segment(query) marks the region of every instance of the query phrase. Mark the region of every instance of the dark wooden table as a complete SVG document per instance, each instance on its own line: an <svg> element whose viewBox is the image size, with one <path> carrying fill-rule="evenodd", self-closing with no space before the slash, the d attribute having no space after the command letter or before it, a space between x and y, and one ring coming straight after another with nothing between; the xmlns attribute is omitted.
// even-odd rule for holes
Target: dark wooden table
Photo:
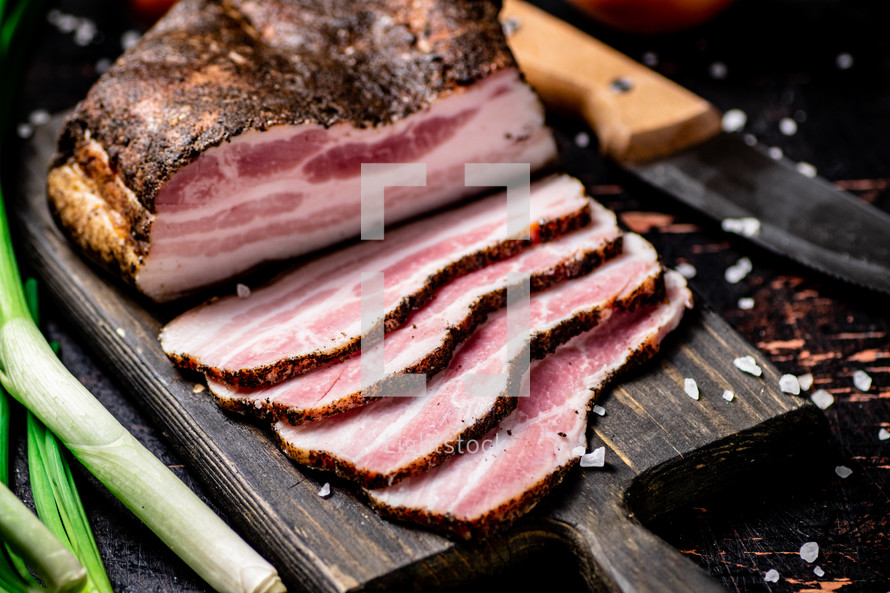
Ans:
<svg viewBox="0 0 890 593"><path fill-rule="evenodd" d="M827 389L836 400L825 412L833 433L823 462L779 481L771 478L664 517L650 527L736 591L832 591L883 592L890 590L890 440L879 441L879 429L890 428L890 297L843 284L727 235L713 222L628 179L597 155L594 136L581 123L553 114L568 170L583 180L594 197L618 211L625 226L642 233L656 245L668 265L691 263L697 272L691 283L700 299L718 311L783 372L814 375L811 391ZM890 211L890 53L885 16L871 2L842 0L741 0L715 21L689 33L654 37L635 37L603 29L557 2L542 2L547 8L705 97L724 110L740 109L748 116L743 131L764 145L780 149L788 159L810 163L822 176L880 208ZM57 112L71 107L138 28L118 2L65 0L54 5L57 12L39 27L15 123L26 123L36 110ZM115 591L205 591L204 585L84 471L77 473ZM44 304L47 334L61 343L62 358L72 371L140 439L200 494L201 488L133 401L109 379L48 301ZM498 585L578 588L568 558L544 558L498 577ZM754 270L737 285L726 282L723 272L742 257L751 258ZM799 547L809 540L820 544L818 562L809 565L799 557ZM15 477L18 491L27 498L23 447L19 446ZM874 383L866 393L854 388L851 375L857 370L867 371ZM774 567L782 577L777 583L765 583L763 574ZM591 146L581 149L575 141L581 131L592 138ZM854 472L844 480L834 473L836 465L846 465ZM739 307L741 298L753 299L753 309ZM826 572L821 579L812 572L816 563ZM478 585L479 590L490 588L494 580ZM16 172L8 166L3 178Z"/></svg>

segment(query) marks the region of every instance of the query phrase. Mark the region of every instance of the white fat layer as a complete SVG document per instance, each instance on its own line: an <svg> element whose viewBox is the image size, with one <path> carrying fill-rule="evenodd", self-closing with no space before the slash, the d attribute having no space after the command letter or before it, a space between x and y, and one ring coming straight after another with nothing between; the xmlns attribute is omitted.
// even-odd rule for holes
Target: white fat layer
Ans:
<svg viewBox="0 0 890 593"><path fill-rule="evenodd" d="M151 248L137 277L138 286L150 296L164 298L230 278L262 262L296 256L359 235L361 178L334 179L316 184L307 182L301 170L306 161L292 170L280 172L259 181L240 177L230 161L234 149L289 138L321 126L310 124L298 126L278 126L264 132L250 131L204 154L218 158L225 178L215 185L212 199L197 207L165 209L159 195L157 216L152 228ZM448 117L476 107L478 112L451 137L421 158L427 166L427 188L392 188L386 191L386 223L392 223L441 206L480 190L463 186L464 164L475 162L528 162L535 171L555 156L555 144L543 121L543 112L536 96L512 69L491 76L467 88L436 101L424 111L384 127L360 129L341 123L326 130L327 142L321 151L351 142L374 143L435 117ZM200 221L283 191L305 194L293 208L274 212L275 222L284 224L310 221L333 208L339 210L339 219L286 235L270 236L265 232L271 216L247 217L220 230ZM206 255L187 250L166 250L156 242L181 239L183 235L165 236L164 227L169 224L186 225L188 239L218 240L226 236L248 236L248 240L234 250Z"/></svg>

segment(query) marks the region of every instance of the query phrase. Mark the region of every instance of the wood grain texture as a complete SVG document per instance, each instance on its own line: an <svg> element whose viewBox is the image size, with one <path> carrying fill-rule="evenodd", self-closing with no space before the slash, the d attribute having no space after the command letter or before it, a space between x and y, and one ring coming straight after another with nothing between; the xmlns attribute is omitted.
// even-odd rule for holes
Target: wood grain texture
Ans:
<svg viewBox="0 0 890 593"><path fill-rule="evenodd" d="M582 114L596 132L603 153L621 162L641 162L664 156L699 143L717 134L720 129L720 115L710 103L568 24L521 0L506 0L501 16L507 22L508 42L529 82L543 98L548 107Z"/></svg>
<svg viewBox="0 0 890 593"><path fill-rule="evenodd" d="M42 277L44 284L107 366L161 428L241 533L274 563L293 590L336 591L440 588L470 581L524 555L549 547L572 552L590 589L617 591L659 591L666 581L673 591L719 591L719 584L639 525L635 512L647 519L751 476L751 459L780 464L825 430L821 415L812 405L778 392L778 372L763 361L764 378L745 376L732 366L733 357L758 353L707 308L691 314L656 359L605 395L608 414L591 426L591 447L603 442L609 450L607 471L573 471L554 495L511 529L484 542L459 543L380 519L338 481L331 499L317 497L317 482L288 461L262 429L219 411L207 393L193 393L195 377L181 374L164 356L155 338L162 324L177 312L176 307L160 307L134 299L131 293L75 255L49 219L44 200L44 176L55 141L52 126L41 129L30 145L23 188L13 209L19 222L20 250ZM692 400L683 391L683 378L697 378L702 392L701 401ZM735 390L736 400L728 403L720 397L726 388Z"/></svg>

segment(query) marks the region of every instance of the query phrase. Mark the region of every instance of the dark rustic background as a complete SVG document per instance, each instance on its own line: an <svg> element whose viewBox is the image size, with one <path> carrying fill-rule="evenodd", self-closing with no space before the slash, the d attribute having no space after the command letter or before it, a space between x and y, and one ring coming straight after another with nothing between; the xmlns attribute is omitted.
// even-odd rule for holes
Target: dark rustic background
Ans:
<svg viewBox="0 0 890 593"><path fill-rule="evenodd" d="M594 136L581 123L554 113L568 170L582 179L595 197L619 212L626 226L643 233L658 247L667 264L692 263L698 274L690 281L700 299L716 309L783 372L814 374L813 390L827 389L837 402L825 411L833 433L822 465L805 468L784 480L768 477L747 487L662 518L650 527L736 591L826 591L885 592L890 590L890 440L879 441L879 429L890 425L890 297L843 284L722 233L719 225L628 179L597 156L595 140L584 150L574 143L579 131ZM883 210L890 210L890 53L886 14L877 2L838 0L740 0L714 22L688 33L640 38L603 29L557 1L542 5L710 100L723 110L741 109L748 115L744 130L765 146L780 148L788 159L813 164L822 176ZM124 40L140 31L120 2L63 0L50 6L57 11L38 26L15 124L27 123L37 109L53 113L69 108L81 98L106 64L121 52ZM115 591L205 591L203 585L111 496L84 472L78 474ZM200 487L139 410L139 404L120 392L80 346L80 340L45 302L46 332L61 342L63 359L76 375L141 440L197 491ZM577 589L569 558L546 558L498 577L498 586ZM724 270L744 255L752 259L754 271L736 286L724 281ZM821 555L813 566L803 562L797 551L805 541L818 541ZM857 390L851 381L854 370L869 372L874 382L868 393ZM21 449L14 474L19 492L26 494L26 473ZM782 118L794 119L798 130L789 136L779 131ZM778 583L764 583L763 574L773 567L782 575ZM742 310L737 303L742 296L754 299L754 309ZM843 480L833 471L841 463L854 471ZM821 579L812 572L816 563L826 571ZM4 180L16 172L7 161Z"/></svg>

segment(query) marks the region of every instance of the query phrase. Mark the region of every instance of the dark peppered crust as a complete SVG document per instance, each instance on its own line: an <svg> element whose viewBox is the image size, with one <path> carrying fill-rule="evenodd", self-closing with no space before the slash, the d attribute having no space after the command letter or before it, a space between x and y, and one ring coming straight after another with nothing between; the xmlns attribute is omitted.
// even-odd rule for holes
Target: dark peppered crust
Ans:
<svg viewBox="0 0 890 593"><path fill-rule="evenodd" d="M505 528L527 513L562 481L566 474L577 465L577 459L573 459L544 478L519 495L478 517L471 519L460 519L450 514L436 514L422 509L388 506L379 502L366 490L365 495L371 506L383 517L387 519L423 527L457 539L469 539L486 537L497 531ZM586 407L587 415L601 393L620 375L652 358L659 351L659 344L655 336L650 336L649 340L637 348L631 355L625 365L611 374L602 384L592 391Z"/></svg>
<svg viewBox="0 0 890 593"><path fill-rule="evenodd" d="M197 158L202 152L248 130L263 130L279 124L317 123L327 127L342 122L358 127L382 126L421 110L433 101L500 70L516 67L497 19L499 0L254 0L182 0L100 78L64 126L52 168L73 162L89 136L106 150L111 170L135 193L145 210L154 213L153 203L160 187L177 171ZM134 224L134 240L145 242L144 229Z"/></svg>
<svg viewBox="0 0 890 593"><path fill-rule="evenodd" d="M395 385L401 375L395 375L391 381L384 380L369 392L358 392L323 407L309 408L290 407L266 400L257 408L254 402L244 399L214 396L218 404L225 409L273 420L285 420L294 425L316 420L358 407L379 399L377 392ZM504 307L506 302L506 290L502 289L485 294L474 302L461 322L451 327L439 346L405 371L412 374L422 373L430 377L447 366L457 345L466 339L487 317L490 313ZM566 280L588 274L602 263L617 256L622 251L623 237L619 235L597 249L583 253L581 257L561 264L543 273L532 275L531 280L531 292L537 292ZM540 357L549 350L551 340L540 340L541 344L536 344L531 356Z"/></svg>
<svg viewBox="0 0 890 593"><path fill-rule="evenodd" d="M536 243L553 240L567 233L587 226L591 221L590 204L586 202L577 210L559 218L541 220L532 224L530 230L530 240L505 240L485 250L470 255L451 263L428 278L422 288L413 294L405 295L394 309L386 314L384 331L389 332L405 323L413 310L429 302L439 288L454 279L511 256ZM255 388L276 383L296 374L304 373L323 364L330 363L359 350L361 342L359 337L335 347L324 351L319 351L303 356L284 359L273 364L235 371L206 366L186 353L167 353L169 358L178 366L200 372L216 380L230 385L248 388Z"/></svg>

